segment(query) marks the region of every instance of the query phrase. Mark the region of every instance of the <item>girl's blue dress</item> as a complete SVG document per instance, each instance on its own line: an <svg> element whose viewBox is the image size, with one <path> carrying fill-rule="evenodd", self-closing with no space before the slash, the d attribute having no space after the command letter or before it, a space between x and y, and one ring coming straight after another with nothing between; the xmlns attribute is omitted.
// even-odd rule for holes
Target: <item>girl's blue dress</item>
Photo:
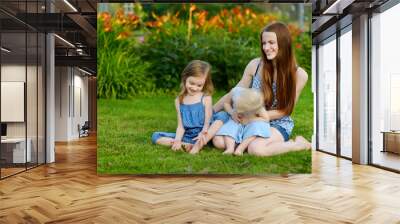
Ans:
<svg viewBox="0 0 400 224"><path fill-rule="evenodd" d="M192 139L197 137L202 130L204 125L205 115L205 107L203 101L204 96L202 96L200 102L192 104L186 104L180 103L180 114L182 119L182 123L185 131L181 142L193 144L196 142ZM161 137L175 138L176 133L166 132L154 132L152 136L152 141L154 145L157 140ZM211 123L216 120L222 120L224 123L229 119L229 115L225 112L220 112L218 113L214 113L210 122Z"/></svg>

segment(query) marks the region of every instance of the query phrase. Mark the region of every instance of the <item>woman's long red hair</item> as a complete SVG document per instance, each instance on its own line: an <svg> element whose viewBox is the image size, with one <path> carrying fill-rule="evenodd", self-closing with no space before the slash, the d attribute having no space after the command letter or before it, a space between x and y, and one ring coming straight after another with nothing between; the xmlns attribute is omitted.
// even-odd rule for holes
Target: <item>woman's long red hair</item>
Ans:
<svg viewBox="0 0 400 224"><path fill-rule="evenodd" d="M277 104L275 109L283 111L286 115L290 115L292 112L294 107L296 95L296 62L293 51L292 46L291 36L286 25L282 23L276 22L265 27L261 32L260 37L261 49L262 77L262 91L264 95L264 101L267 109L272 109L273 99L272 85L273 81L274 68L271 60L268 60L263 50L262 39L262 34L265 32L273 32L277 35L278 49L278 53L274 60L276 61L276 70L277 74L276 81L276 92Z"/></svg>

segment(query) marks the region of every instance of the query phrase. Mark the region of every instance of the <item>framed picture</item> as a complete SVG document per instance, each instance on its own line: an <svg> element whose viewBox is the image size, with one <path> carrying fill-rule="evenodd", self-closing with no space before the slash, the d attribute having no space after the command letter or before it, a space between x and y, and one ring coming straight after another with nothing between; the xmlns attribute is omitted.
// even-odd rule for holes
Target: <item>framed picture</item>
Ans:
<svg viewBox="0 0 400 224"><path fill-rule="evenodd" d="M98 7L98 155L98 174L256 174L283 173L311 173L311 141L313 129L313 95L311 91L311 4L277 4L255 3L240 4L190 3L181 4L101 3Z"/></svg>

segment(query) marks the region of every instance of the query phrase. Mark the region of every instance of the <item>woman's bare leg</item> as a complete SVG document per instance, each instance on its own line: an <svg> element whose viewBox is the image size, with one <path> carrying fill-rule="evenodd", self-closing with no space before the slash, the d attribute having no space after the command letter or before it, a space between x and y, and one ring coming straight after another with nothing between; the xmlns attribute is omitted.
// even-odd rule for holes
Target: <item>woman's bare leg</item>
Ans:
<svg viewBox="0 0 400 224"><path fill-rule="evenodd" d="M218 102L214 104L213 109L214 112L218 112L224 109L224 103L229 94L229 92L226 94L217 101Z"/></svg>
<svg viewBox="0 0 400 224"><path fill-rule="evenodd" d="M304 149L311 149L312 146L310 142L302 136L296 136L295 141L296 142L299 144L303 144L304 145Z"/></svg>
<svg viewBox="0 0 400 224"><path fill-rule="evenodd" d="M260 156L269 156L276 155L288 152L309 149L309 143L304 142L302 137L295 141L286 141L285 143L283 136L275 128L271 128L271 138L257 138L249 144L248 149L249 154Z"/></svg>

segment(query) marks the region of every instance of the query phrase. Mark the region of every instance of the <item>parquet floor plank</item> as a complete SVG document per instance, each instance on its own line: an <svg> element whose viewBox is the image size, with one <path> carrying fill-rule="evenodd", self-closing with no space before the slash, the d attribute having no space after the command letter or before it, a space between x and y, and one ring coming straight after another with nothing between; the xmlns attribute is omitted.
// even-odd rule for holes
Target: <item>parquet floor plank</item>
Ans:
<svg viewBox="0 0 400 224"><path fill-rule="evenodd" d="M0 181L0 223L165 223L325 223L393 223L400 224L400 175L372 167L353 164L349 161L318 152L313 152L313 173L297 175L233 176L138 176L121 175L117 176L97 176L96 171L96 145L95 136L68 143L57 143L56 148L56 163L42 166Z"/></svg>

